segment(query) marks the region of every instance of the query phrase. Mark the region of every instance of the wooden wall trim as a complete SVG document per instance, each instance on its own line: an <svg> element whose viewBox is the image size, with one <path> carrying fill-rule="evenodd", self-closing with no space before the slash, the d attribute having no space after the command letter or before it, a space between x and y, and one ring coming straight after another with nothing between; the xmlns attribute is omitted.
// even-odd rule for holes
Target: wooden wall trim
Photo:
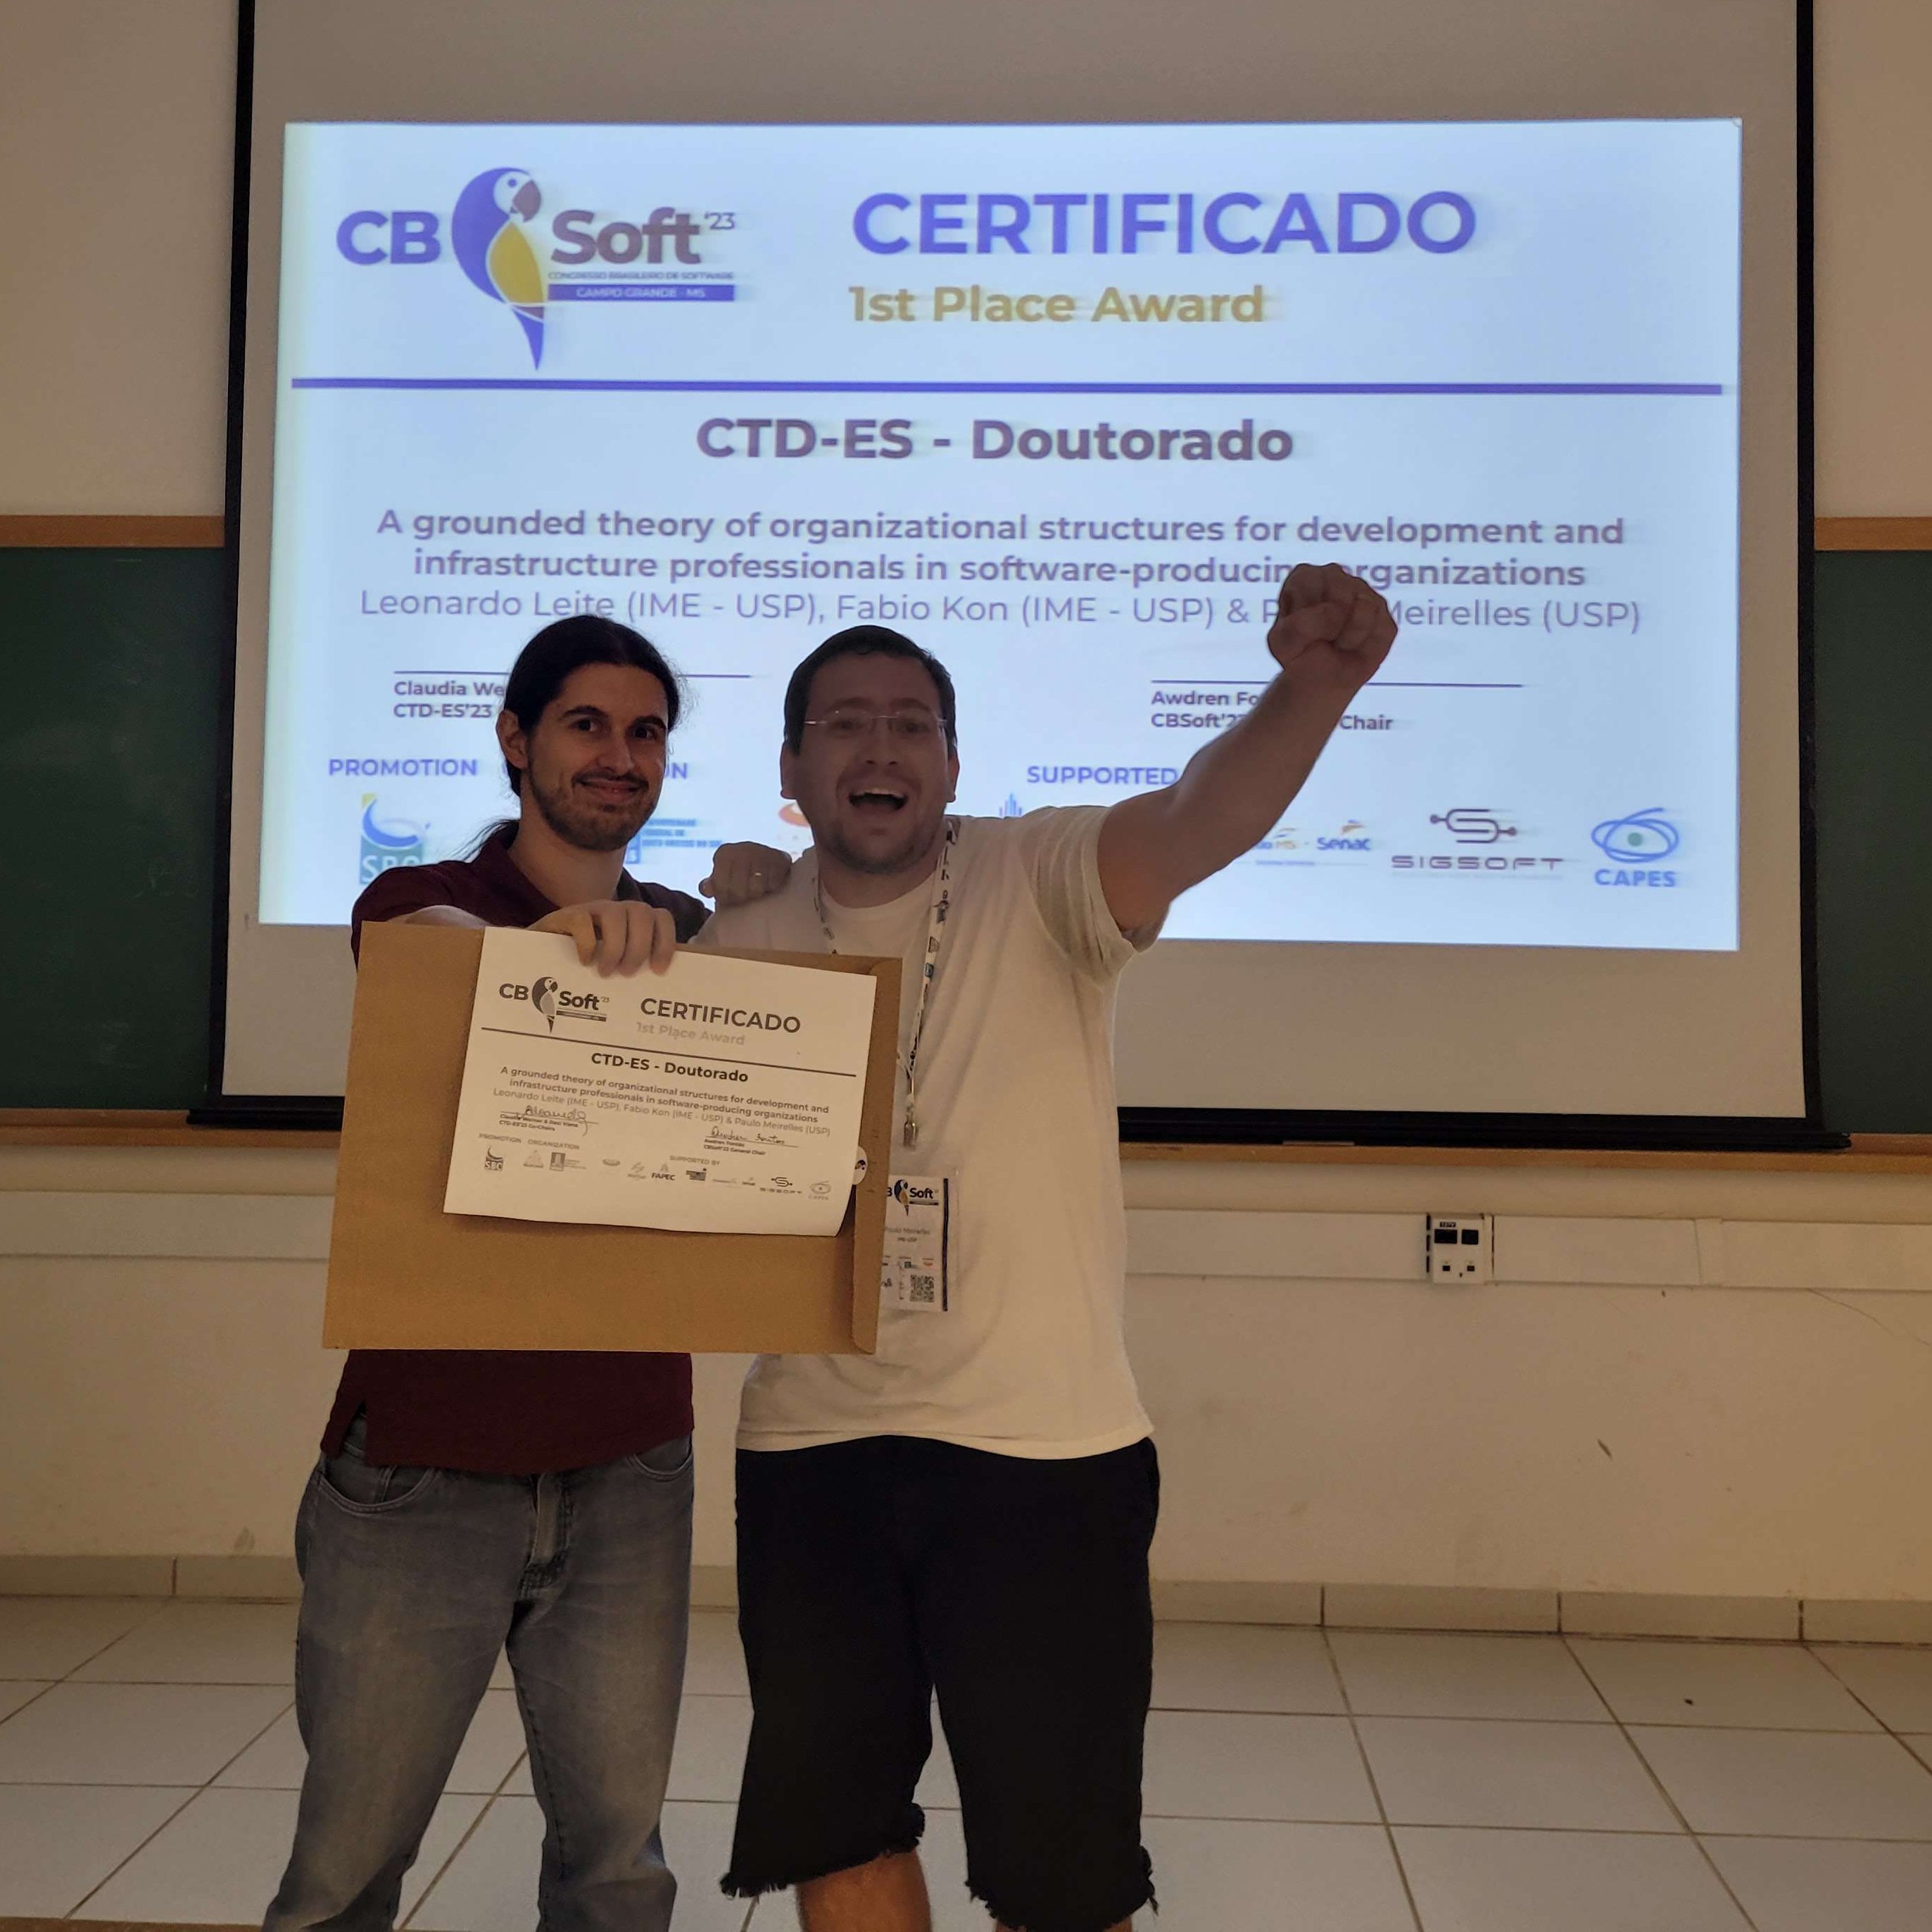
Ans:
<svg viewBox="0 0 1932 1932"><path fill-rule="evenodd" d="M0 548L220 548L224 536L223 518L218 516L105 516L0 514ZM1815 548L1826 551L1932 551L1932 516L1871 518L1820 518L1816 524Z"/></svg>
<svg viewBox="0 0 1932 1932"><path fill-rule="evenodd" d="M220 548L224 542L224 519L220 516L70 515L0 515L0 548Z"/></svg>
<svg viewBox="0 0 1932 1932"><path fill-rule="evenodd" d="M1815 548L1822 551L1932 551L1932 517L1888 517L1885 518L1819 518L1816 524Z"/></svg>

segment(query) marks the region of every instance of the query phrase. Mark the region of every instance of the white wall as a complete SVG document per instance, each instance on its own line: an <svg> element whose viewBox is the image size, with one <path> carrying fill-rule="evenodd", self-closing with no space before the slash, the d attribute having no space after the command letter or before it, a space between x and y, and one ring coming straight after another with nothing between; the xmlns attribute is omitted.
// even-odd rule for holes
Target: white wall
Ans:
<svg viewBox="0 0 1932 1932"><path fill-rule="evenodd" d="M214 514L221 508L234 56L232 0L0 0L0 171L25 249L10 263L0 332L0 513ZM1932 514L1932 252L1922 244L1932 181L1932 8L1922 0L1820 0L1818 8L1818 511L1833 516Z"/></svg>
<svg viewBox="0 0 1932 1932"><path fill-rule="evenodd" d="M1434 1211L1611 1218L1591 1252L1630 1255L1629 1273L1677 1274L1654 1235L1668 1221L1895 1228L1885 1266L1792 1289L1517 1281L1457 1290L1392 1281L1148 1275L1130 1283L1129 1336L1161 1443L1167 1490L1156 1572L1183 1581L1441 1585L1672 1594L1932 1600L1932 1542L1915 1534L1932 1456L1932 1274L1914 1256L1932 1219L1932 1178L1557 1171L1132 1165L1126 1174L1136 1207L1386 1215ZM332 1163L326 1154L0 1150L0 1346L9 1398L0 1408L0 1554L282 1554L337 1367L319 1346L322 1270L316 1262L4 1256L34 1193L326 1194ZM739 1362L700 1358L700 1564L730 1561L729 1434ZM1548 1242L1552 1272L1601 1272ZM1203 1240L1203 1270L1230 1264ZM1762 1258L1732 1278L1767 1279Z"/></svg>

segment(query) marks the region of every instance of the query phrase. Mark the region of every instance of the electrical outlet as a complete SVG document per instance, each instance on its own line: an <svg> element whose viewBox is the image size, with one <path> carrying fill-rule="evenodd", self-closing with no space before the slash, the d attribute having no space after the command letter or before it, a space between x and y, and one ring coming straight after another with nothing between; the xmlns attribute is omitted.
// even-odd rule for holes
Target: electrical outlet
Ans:
<svg viewBox="0 0 1932 1932"><path fill-rule="evenodd" d="M1430 1278L1437 1282L1486 1283L1493 1281L1493 1217L1485 1214L1455 1216L1432 1214L1425 1216L1425 1270Z"/></svg>

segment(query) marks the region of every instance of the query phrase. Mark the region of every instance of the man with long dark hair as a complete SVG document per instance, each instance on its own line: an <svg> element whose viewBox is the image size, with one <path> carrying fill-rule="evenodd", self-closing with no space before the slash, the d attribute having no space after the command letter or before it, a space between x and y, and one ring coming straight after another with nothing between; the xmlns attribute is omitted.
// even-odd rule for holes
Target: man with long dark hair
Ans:
<svg viewBox="0 0 1932 1932"><path fill-rule="evenodd" d="M506 1650L524 1721L533 1786L546 1820L538 1911L548 1932L664 1932L676 1891L658 1832L682 1685L688 1616L692 1480L690 1358L666 1354L356 1350L350 1354L296 1523L304 1588L298 1640L297 1712L309 1755L292 1859L266 1923L274 1932L315 1927L384 1932L394 1923L401 1886L501 1650ZM707 916L698 900L626 874L624 851L658 803L682 694L677 674L643 636L608 620L584 615L555 622L530 640L509 676L496 730L518 814L489 831L472 859L386 871L364 890L352 913L352 945L368 920L520 926L567 934L603 973L662 970ZM707 887L724 899L784 877L783 854L724 848Z"/></svg>

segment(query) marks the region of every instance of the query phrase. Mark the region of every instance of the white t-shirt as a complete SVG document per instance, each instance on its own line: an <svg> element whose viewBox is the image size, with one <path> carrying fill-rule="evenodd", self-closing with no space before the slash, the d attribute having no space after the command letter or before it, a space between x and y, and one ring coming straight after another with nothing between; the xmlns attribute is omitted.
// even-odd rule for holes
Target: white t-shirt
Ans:
<svg viewBox="0 0 1932 1932"><path fill-rule="evenodd" d="M934 881L930 874L898 899L873 908L824 905L838 952L900 956L904 962L892 1157L893 1172L950 1178L950 1307L941 1313L883 1307L876 1355L759 1357L746 1382L738 1442L747 1450L785 1450L887 1434L928 1437L1016 1456L1052 1459L1102 1454L1150 1433L1126 1356L1123 1333L1124 1232L1111 1042L1114 982L1154 930L1124 936L1102 893L1096 854L1104 808L1044 809L1014 820L962 818L951 862L951 904L917 1058L918 1147L898 1144L905 1102L905 1065ZM776 895L714 916L695 942L699 946L826 951L815 901L816 859L808 853Z"/></svg>

